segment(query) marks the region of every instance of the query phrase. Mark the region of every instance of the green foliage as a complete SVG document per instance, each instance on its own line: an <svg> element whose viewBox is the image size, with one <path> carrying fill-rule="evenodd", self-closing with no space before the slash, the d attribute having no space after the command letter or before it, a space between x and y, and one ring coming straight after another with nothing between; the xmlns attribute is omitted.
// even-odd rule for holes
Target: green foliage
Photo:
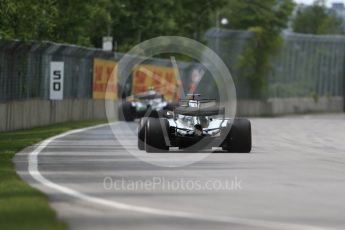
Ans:
<svg viewBox="0 0 345 230"><path fill-rule="evenodd" d="M57 15L57 10L54 5L55 0L28 0L24 1L4 0L0 0L0 38L9 39L16 38L14 39L29 40L38 40L53 39L53 33L55 26L54 22Z"/></svg>
<svg viewBox="0 0 345 230"><path fill-rule="evenodd" d="M201 40L201 35L213 25L215 26L215 20L212 19L213 12L224 4L224 0L215 0L211 1L205 0L201 0L197 1L193 0L165 0L155 1L129 0L123 3L115 1L111 12L113 21L112 32L113 37L118 41L119 51L126 51L133 46L140 42L154 37L167 35L184 36Z"/></svg>
<svg viewBox="0 0 345 230"><path fill-rule="evenodd" d="M179 29L178 33L183 36L193 38L200 41L202 38L204 32L211 27L217 26L217 22L218 18L217 14L223 6L225 6L228 0L211 0L213 1L205 0L197 0L199 1L191 0L176 0L177 11L175 17Z"/></svg>
<svg viewBox="0 0 345 230"><path fill-rule="evenodd" d="M293 21L293 28L294 32L300 33L313 34L340 34L344 32L342 25L342 20L335 13L328 10L324 4L324 2L316 1L313 5L308 7L304 9L300 9L297 14Z"/></svg>
<svg viewBox="0 0 345 230"><path fill-rule="evenodd" d="M60 42L76 44L88 46L100 46L102 36L108 35L108 30L111 24L111 17L109 11L111 4L111 0L60 0L56 2L56 7L58 11L58 16L56 22L56 27L54 40ZM93 41L96 44L92 44Z"/></svg>
<svg viewBox="0 0 345 230"><path fill-rule="evenodd" d="M228 4L221 13L222 16L228 18L230 22L227 28L236 29L247 29L253 27L261 27L266 30L278 32L283 28L285 28L294 6L293 0L267 0L263 1L257 0L229 0Z"/></svg>
<svg viewBox="0 0 345 230"><path fill-rule="evenodd" d="M112 18L111 13L112 4L111 0L98 0L93 6L91 9L89 26L86 26L86 32L87 30L86 36L89 36L91 44L96 47L101 47L102 45L102 37L107 35L111 35Z"/></svg>
<svg viewBox="0 0 345 230"><path fill-rule="evenodd" d="M225 4L225 0L201 0L197 1L191 0L162 0L158 1L144 0L57 0L27 0L23 1L13 0L0 0L0 37L7 39L32 40L48 40L65 43L69 43L88 46L101 47L103 36L112 35L117 42L120 51L126 51L135 45L140 42L157 36L168 35L178 35L194 38L201 40L202 34L213 25L215 26L216 22L212 17L217 8L221 7Z"/></svg>
<svg viewBox="0 0 345 230"><path fill-rule="evenodd" d="M280 35L281 29L285 28L294 5L292 0L202 0L162 0L158 1L146 0L29 0L22 1L11 0L2 0L0 11L0 36L7 39L32 40L49 40L64 43L69 43L88 46L101 47L103 36L112 35L117 44L118 51L125 52L140 42L157 36L172 35L190 37L200 41L204 32L211 27L218 25L220 17L227 17L230 22L227 28L251 30L255 36L250 42L250 46L241 54L240 71L241 78L251 83L253 95L261 95L265 89L265 78L270 70L269 59L277 50L281 41ZM329 24L333 24L332 20L326 20L321 28L329 28Z"/></svg>
<svg viewBox="0 0 345 230"><path fill-rule="evenodd" d="M240 80L248 83L250 87L251 97L263 97L267 89L267 76L271 69L270 58L279 51L279 48L282 43L282 39L280 35L282 29L286 27L294 5L293 0L283 0L279 1L273 0L268 0L264 1L260 0L244 0L240 1L234 0L230 0L227 6L222 12L222 17L227 17L231 23L226 28L235 29L243 29L251 31L254 36L250 39L248 47L244 50L240 57L239 70Z"/></svg>
<svg viewBox="0 0 345 230"><path fill-rule="evenodd" d="M112 35L118 43L118 45L121 51L126 51L138 43L144 40L158 36L172 34L177 27L173 17L174 9L174 2L171 0L151 1L133 0L129 0L123 3L115 2L111 12L113 20L112 29Z"/></svg>

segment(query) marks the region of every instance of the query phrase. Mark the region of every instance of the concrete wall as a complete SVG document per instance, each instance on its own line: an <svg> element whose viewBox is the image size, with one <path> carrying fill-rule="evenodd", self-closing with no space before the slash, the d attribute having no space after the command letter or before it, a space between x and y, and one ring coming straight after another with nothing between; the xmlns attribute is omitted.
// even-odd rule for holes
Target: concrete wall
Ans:
<svg viewBox="0 0 345 230"><path fill-rule="evenodd" d="M4 103L0 103L0 131L4 131L29 128L69 121L76 121L100 119L106 118L105 111L105 104L103 100L79 99L68 99L61 101L56 101L42 100L36 99L38 100L13 101Z"/></svg>
<svg viewBox="0 0 345 230"><path fill-rule="evenodd" d="M80 99L68 99L61 101L35 100L15 101L0 103L0 131L5 131L29 128L69 121L76 121L100 119L106 119L105 103L104 100ZM325 98L325 97L316 101L312 98L269 99L268 101L252 100L242 100L238 102L237 114L242 117L265 116L276 116L290 114L319 113L336 113L343 112L344 100L340 97Z"/></svg>
<svg viewBox="0 0 345 230"><path fill-rule="evenodd" d="M291 114L319 113L339 113L344 112L344 101L342 97L322 97L317 100L310 98L302 98L270 99L266 101L252 100L243 100L238 102L238 107L237 112L238 116L275 116Z"/></svg>
<svg viewBox="0 0 345 230"><path fill-rule="evenodd" d="M254 100L239 100L237 104L237 116L240 117L244 117L263 116L267 116L272 113L272 105L268 101Z"/></svg>

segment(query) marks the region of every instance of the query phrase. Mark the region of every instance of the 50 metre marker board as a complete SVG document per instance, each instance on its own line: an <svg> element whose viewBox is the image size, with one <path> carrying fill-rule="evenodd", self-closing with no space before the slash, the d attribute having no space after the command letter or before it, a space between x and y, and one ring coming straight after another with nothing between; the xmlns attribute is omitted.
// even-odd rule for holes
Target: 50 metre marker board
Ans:
<svg viewBox="0 0 345 230"><path fill-rule="evenodd" d="M50 99L53 100L63 100L64 80L64 62L51 62L50 65Z"/></svg>

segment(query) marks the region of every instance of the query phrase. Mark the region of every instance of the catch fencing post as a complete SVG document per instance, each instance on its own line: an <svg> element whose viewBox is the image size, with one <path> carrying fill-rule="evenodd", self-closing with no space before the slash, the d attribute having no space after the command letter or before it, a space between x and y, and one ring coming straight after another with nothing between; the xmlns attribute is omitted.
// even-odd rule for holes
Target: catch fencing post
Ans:
<svg viewBox="0 0 345 230"><path fill-rule="evenodd" d="M343 112L345 112L345 54L343 57L343 87L342 92L343 90L342 94L343 92ZM344 46L345 48L345 45Z"/></svg>
<svg viewBox="0 0 345 230"><path fill-rule="evenodd" d="M343 63L342 70L342 88L340 87L341 91L342 89L343 106L343 112L345 112L345 53L344 55L345 51L345 40L342 44L342 59Z"/></svg>

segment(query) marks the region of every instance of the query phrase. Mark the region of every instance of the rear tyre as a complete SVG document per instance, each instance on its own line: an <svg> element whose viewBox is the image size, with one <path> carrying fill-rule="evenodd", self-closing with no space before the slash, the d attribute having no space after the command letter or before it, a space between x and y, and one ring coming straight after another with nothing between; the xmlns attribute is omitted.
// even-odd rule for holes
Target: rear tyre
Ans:
<svg viewBox="0 0 345 230"><path fill-rule="evenodd" d="M138 129L138 149L141 150L145 150L145 127L147 120L147 118L142 118L141 120L140 118Z"/></svg>
<svg viewBox="0 0 345 230"><path fill-rule="evenodd" d="M152 153L165 152L169 150L169 146L167 146L166 141L164 134L168 134L169 127L169 123L166 119L162 119L148 118L148 119L145 126L146 131L145 132L145 148L148 153Z"/></svg>
<svg viewBox="0 0 345 230"><path fill-rule="evenodd" d="M134 113L134 108L133 108L131 103L129 102L125 102L123 103L122 103L120 108L121 108L119 112L119 116L120 120L131 122L134 121L135 118Z"/></svg>
<svg viewBox="0 0 345 230"><path fill-rule="evenodd" d="M231 153L250 153L252 148L252 141L251 124L249 120L245 119L235 119L227 136L224 142L223 146L223 150L224 150Z"/></svg>

